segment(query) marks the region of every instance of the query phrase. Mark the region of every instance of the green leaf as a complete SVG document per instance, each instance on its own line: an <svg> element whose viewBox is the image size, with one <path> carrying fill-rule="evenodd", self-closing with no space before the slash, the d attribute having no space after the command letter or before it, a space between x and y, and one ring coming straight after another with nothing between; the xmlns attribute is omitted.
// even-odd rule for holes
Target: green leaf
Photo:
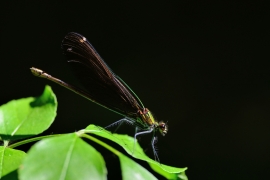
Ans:
<svg viewBox="0 0 270 180"><path fill-rule="evenodd" d="M149 172L143 167L138 164L131 159L115 149L107 144L96 138L92 136L85 134L85 131L83 130L81 131L79 131L78 134L82 137L83 137L95 142L100 145L106 148L112 152L119 157L120 161L121 168L122 174L122 179L125 180L130 180L128 179L137 180L156 180L156 178Z"/></svg>
<svg viewBox="0 0 270 180"><path fill-rule="evenodd" d="M110 132L100 127L93 125L89 125L86 129L87 130L84 132L88 132L99 136L110 140L118 144L124 148L127 153L138 159L148 162L152 169L167 178L172 178L170 177L176 178L178 174L179 174L183 172L188 168L178 168L165 165L155 161L146 156L146 155L142 149L137 141L136 140L135 147L136 148L134 148L134 138L127 135L113 134ZM132 149L136 149L134 151L134 153Z"/></svg>
<svg viewBox="0 0 270 180"><path fill-rule="evenodd" d="M14 178L15 176L16 178L16 172L19 166L22 162L26 154L23 151L11 149L4 146L0 146L0 179L12 179L11 176ZM9 178L6 177L9 176Z"/></svg>
<svg viewBox="0 0 270 180"><path fill-rule="evenodd" d="M156 180L157 178L155 177L149 172L144 168L137 163L132 160L124 155L122 154L118 156L120 160L121 169L122 173L122 179L125 180L131 180L129 179L138 180Z"/></svg>
<svg viewBox="0 0 270 180"><path fill-rule="evenodd" d="M185 171L182 172L178 173L170 173L161 169L161 167L155 164L149 163L150 167L155 171L166 178L166 179L175 180L188 180L187 176L185 175ZM188 168L184 169L186 170Z"/></svg>
<svg viewBox="0 0 270 180"><path fill-rule="evenodd" d="M2 140L14 140L23 138L39 134L48 128L52 123L56 115L57 106L57 102L56 97L50 87L46 86L44 91L41 96L36 98L30 97L17 100L13 100L1 106L0 107L0 136Z"/></svg>
<svg viewBox="0 0 270 180"><path fill-rule="evenodd" d="M22 166L19 170L19 176L21 180L49 180L53 179L70 180L78 179L82 180L89 179L98 180L102 180L106 179L107 172L104 160L103 159L99 152L98 152L91 146L83 141L76 133L71 133L73 134L68 134L51 138L48 138L38 142L29 150L28 154L23 162Z"/></svg>
<svg viewBox="0 0 270 180"><path fill-rule="evenodd" d="M186 172L183 172L179 174L178 177L180 180L188 180L188 178L185 173Z"/></svg>

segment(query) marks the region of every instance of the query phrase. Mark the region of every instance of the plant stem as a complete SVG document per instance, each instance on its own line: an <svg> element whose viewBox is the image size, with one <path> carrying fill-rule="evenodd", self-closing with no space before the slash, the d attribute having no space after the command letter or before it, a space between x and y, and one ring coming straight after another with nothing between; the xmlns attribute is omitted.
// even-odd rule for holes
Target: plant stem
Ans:
<svg viewBox="0 0 270 180"><path fill-rule="evenodd" d="M25 144L36 141L46 138L48 138L58 136L63 134L55 134L53 135L49 135L36 137L28 139L18 142L15 143L8 146L10 148L14 148L19 146Z"/></svg>

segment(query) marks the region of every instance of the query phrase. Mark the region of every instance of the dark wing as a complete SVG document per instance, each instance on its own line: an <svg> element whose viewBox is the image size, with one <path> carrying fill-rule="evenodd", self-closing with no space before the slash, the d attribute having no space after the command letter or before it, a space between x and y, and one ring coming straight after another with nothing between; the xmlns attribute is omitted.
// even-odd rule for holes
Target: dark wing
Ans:
<svg viewBox="0 0 270 180"><path fill-rule="evenodd" d="M93 46L89 43L85 37L77 33L72 32L67 34L62 42L62 48L67 58L67 62L70 64L76 75L78 79L84 87L89 96L89 98L96 102L105 106L109 109L117 112L125 116L136 117L138 110L142 110L143 105L139 99L125 83L113 73L111 69L109 68L96 51Z"/></svg>

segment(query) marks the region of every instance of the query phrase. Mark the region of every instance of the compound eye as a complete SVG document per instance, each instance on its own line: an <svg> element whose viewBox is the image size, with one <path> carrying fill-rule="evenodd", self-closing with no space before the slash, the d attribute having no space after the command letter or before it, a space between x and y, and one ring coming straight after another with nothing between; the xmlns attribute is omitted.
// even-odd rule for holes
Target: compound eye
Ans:
<svg viewBox="0 0 270 180"><path fill-rule="evenodd" d="M162 129L166 128L165 127L165 124L163 123L162 123L158 126Z"/></svg>

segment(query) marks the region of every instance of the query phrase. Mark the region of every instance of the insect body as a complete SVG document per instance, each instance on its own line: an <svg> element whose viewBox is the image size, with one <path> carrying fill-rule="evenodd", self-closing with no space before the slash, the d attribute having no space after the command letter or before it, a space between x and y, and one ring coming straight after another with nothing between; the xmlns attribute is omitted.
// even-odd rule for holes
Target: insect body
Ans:
<svg viewBox="0 0 270 180"><path fill-rule="evenodd" d="M31 68L32 73L36 76L48 79L67 88L76 93L105 108L125 117L111 125L120 124L124 122L131 124L136 127L135 140L138 135L153 133L152 146L155 158L155 159L159 160L154 146L156 139L156 132L159 131L164 136L167 134L168 130L167 124L161 121L157 122L150 111L146 108L144 106L138 97L125 82L112 71L103 60L91 44L87 40L85 37L77 33L71 32L66 35L62 42L62 49L67 58L67 61L70 65L78 79L84 87L86 89L82 89L64 82L61 80L56 78L37 68Z"/></svg>

